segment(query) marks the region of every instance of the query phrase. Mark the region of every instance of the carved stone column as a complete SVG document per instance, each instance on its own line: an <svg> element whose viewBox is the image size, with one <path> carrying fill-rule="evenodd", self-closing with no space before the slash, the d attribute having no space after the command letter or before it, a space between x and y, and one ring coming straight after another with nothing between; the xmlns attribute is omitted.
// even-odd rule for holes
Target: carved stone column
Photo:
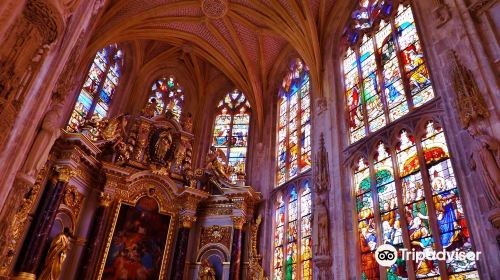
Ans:
<svg viewBox="0 0 500 280"><path fill-rule="evenodd" d="M53 223L55 219L57 211L63 199L64 191L71 177L77 173L68 167L56 167L57 175L56 180L50 180L46 187L48 188L48 195L38 208L35 218L25 239L25 242L18 261L17 271L19 272L17 279L36 279L36 273L39 267Z"/></svg>
<svg viewBox="0 0 500 280"><path fill-rule="evenodd" d="M188 246L190 230L192 225L196 220L196 217L189 215L180 215L180 222L181 224L178 231L177 239L174 251L173 259L172 272L170 279L177 280L182 280L184 275L186 255Z"/></svg>
<svg viewBox="0 0 500 280"><path fill-rule="evenodd" d="M92 227L90 228L87 240L87 244L82 255L81 261L78 274L81 276L81 279L92 279L92 274L96 265L96 260L98 260L99 251L101 244L104 239L106 227L105 223L109 214L110 205L112 204L113 200L110 195L102 192L99 195L98 201L99 205L95 213L92 225Z"/></svg>
<svg viewBox="0 0 500 280"><path fill-rule="evenodd" d="M242 248L241 249L242 241L242 228L245 222L245 217L238 216L234 216L230 218L232 218L234 227L233 232L233 236L231 250L230 266L230 270L229 279L236 280L240 279L241 258L241 254Z"/></svg>

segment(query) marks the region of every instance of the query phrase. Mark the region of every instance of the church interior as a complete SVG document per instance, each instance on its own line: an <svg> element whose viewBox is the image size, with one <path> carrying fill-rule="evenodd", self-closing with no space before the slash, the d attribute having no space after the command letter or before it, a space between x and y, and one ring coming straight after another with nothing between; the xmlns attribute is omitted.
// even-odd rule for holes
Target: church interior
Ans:
<svg viewBox="0 0 500 280"><path fill-rule="evenodd" d="M500 279L500 0L1 0L0 13L0 279L221 280L296 280ZM458 254L435 259L439 252L454 252Z"/></svg>

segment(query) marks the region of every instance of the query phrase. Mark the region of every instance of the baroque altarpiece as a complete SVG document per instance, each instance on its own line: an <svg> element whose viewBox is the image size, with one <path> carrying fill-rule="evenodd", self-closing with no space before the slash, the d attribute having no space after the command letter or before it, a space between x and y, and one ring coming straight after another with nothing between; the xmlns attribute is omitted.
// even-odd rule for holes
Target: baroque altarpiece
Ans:
<svg viewBox="0 0 500 280"><path fill-rule="evenodd" d="M250 186L245 186L244 174L240 174L235 182L229 180L230 168L217 154L216 150L207 153L205 168L193 169L192 164L194 136L191 132L191 122L188 117L180 123L171 111L157 116L149 115L146 108L140 116L123 115L95 122L89 120L79 132L62 131L33 187L28 193L15 217L13 239L7 259L2 260L2 275L14 274L18 279L52 279L62 272L80 279L228 279L264 279L257 247L257 236L261 217L254 217L254 210L263 197ZM76 238L81 227L90 227L86 240ZM80 260L76 263L65 264L65 259ZM29 216L35 217L30 226ZM78 254L76 258L67 254ZM23 238L27 241L21 246Z"/></svg>

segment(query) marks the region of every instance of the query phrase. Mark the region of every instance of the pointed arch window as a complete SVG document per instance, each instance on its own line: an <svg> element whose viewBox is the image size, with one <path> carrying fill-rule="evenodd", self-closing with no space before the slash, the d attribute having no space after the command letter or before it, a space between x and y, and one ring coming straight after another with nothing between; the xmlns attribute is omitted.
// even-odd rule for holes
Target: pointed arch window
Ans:
<svg viewBox="0 0 500 280"><path fill-rule="evenodd" d="M173 75L169 75L171 76L161 78L153 82L151 88L151 92L149 97L148 102L151 103L155 100L157 105L155 112L155 116L162 114L169 110L171 111L176 119L179 120L182 112L184 101L184 89L179 83Z"/></svg>
<svg viewBox="0 0 500 280"><path fill-rule="evenodd" d="M423 49L414 19L411 6L402 4L396 5L401 1L361 0L357 9L353 14L353 21L345 36L348 46L343 63L347 120L350 137L350 143L354 143L407 114L412 110L432 100L435 96L431 82L428 68L425 61Z"/></svg>
<svg viewBox="0 0 500 280"><path fill-rule="evenodd" d="M279 195L276 199L276 203L274 227L273 273L272 280L293 279L301 279L308 280L312 279L312 207L310 183L309 179L303 180L298 189L294 183L287 187L288 192L284 195Z"/></svg>
<svg viewBox="0 0 500 280"><path fill-rule="evenodd" d="M296 59L290 66L289 72L286 74L279 92L279 107L277 139L277 187L303 173L311 169L311 139L310 141L311 128L310 90L309 73L308 68L301 59Z"/></svg>
<svg viewBox="0 0 500 280"><path fill-rule="evenodd" d="M246 163L251 112L250 104L243 93L237 89L235 90L226 94L222 100L218 103L217 110L217 114L215 118L212 139L212 145L216 148L221 149L225 154L228 160L229 164L235 171L230 178L234 183L237 178L237 173L246 173Z"/></svg>
<svg viewBox="0 0 500 280"><path fill-rule="evenodd" d="M449 251L457 250L466 253L472 251L472 243L453 170L444 132L441 127L432 120L426 123L426 132L423 137L416 138L404 129L400 131L397 144L391 148L380 142L376 146L373 158L369 161L361 158L354 168L354 178L356 198L357 225L360 245L361 265L360 271L362 279L406 279L412 275L417 279L447 275L449 279L479 279L475 260L468 259L464 260L431 261L427 260L415 261L404 261L400 253L396 262L392 267L385 269L377 264L374 253L377 247L383 244L390 244L399 249L405 248L410 251L424 252Z"/></svg>
<svg viewBox="0 0 500 280"><path fill-rule="evenodd" d="M123 65L123 53L115 43L98 51L91 65L87 76L76 102L66 129L71 132L78 132L84 121L89 119L100 120L107 116L109 109L115 90L118 85L121 76Z"/></svg>
<svg viewBox="0 0 500 280"><path fill-rule="evenodd" d="M361 279L432 279L442 277L446 279L479 279L475 260L449 260L443 261L417 260L404 260L399 250L396 262L392 267L387 268L378 265L375 259L375 251L381 244L390 244L397 249L429 253L443 250L468 252L472 250L472 243L453 170L444 132L441 126L433 120L424 123L425 131L419 132L412 124L413 112L430 112L424 105L434 99L434 93L412 9L408 1L361 0L353 14L352 24L348 27L345 38L348 44L343 63L346 109L350 146L349 153L360 150L370 157L358 157L352 167L352 178L355 200L356 226L360 260L358 275ZM393 145L373 139L378 131L385 135L396 135L390 141ZM366 138L377 145L370 149L355 143ZM398 125L386 126L396 121Z"/></svg>

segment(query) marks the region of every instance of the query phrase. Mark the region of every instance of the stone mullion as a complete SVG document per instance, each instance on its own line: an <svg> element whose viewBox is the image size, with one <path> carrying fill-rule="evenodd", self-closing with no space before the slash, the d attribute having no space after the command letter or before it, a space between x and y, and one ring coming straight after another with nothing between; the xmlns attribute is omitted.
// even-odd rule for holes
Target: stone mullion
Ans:
<svg viewBox="0 0 500 280"><path fill-rule="evenodd" d="M408 226L405 213L405 206L403 198L402 189L402 179L399 174L399 166L397 162L397 153L391 149L391 156L393 167L394 178L396 195L397 197L398 208L397 212L399 213L400 217L400 224L402 231L403 244L406 249L411 249L411 244L409 238ZM415 273L415 269L413 261L408 260L406 261L407 267L407 271L409 279L412 280L416 279Z"/></svg>
<svg viewBox="0 0 500 280"><path fill-rule="evenodd" d="M97 104L100 98L100 93L102 89L107 78L107 74L108 74L111 67L112 62L112 58L115 54L116 52L114 51L109 54L109 60L106 66L105 72L104 70L103 73L103 77L100 79L98 88L97 89L91 105L87 114L86 119L89 120L91 119L95 110ZM94 59L89 70L90 71L90 69L94 63ZM87 78L89 73L89 72L87 72Z"/></svg>
<svg viewBox="0 0 500 280"><path fill-rule="evenodd" d="M407 102L409 108L408 112L409 111L414 108L413 99L410 88L409 84L408 79L405 74L403 63L402 55L401 52L401 48L399 44L399 36L396 35L396 29L394 21L394 16L390 21L394 43L396 50L396 57L398 61L398 66L400 73L400 78L402 82L405 96L407 100ZM394 8L397 10L397 7Z"/></svg>
<svg viewBox="0 0 500 280"><path fill-rule="evenodd" d="M232 135L233 127L234 115L232 110L229 110L230 114L230 119L229 128L227 149L227 155L228 165L229 163L231 148Z"/></svg>
<svg viewBox="0 0 500 280"><path fill-rule="evenodd" d="M381 62L378 58L377 60L378 50L377 46L378 47L375 34L377 32L373 32L372 38L373 47L374 51L373 54L376 64L376 68L375 72L377 78L379 82L379 89L380 91L378 93L376 92L381 100L383 107L383 113L385 117L386 122L385 126L391 122L389 115L389 106L385 97L385 81L382 73L383 71L383 67Z"/></svg>
<svg viewBox="0 0 500 280"><path fill-rule="evenodd" d="M368 163L370 176L370 184L371 186L370 191L371 197L373 204L373 213L375 225L375 228L377 236L377 246L381 245L383 241L383 233L381 222L380 211L378 197L376 182L375 177L375 169L373 163L370 158ZM386 279L386 271L383 267L379 266L380 275L382 279Z"/></svg>
<svg viewBox="0 0 500 280"><path fill-rule="evenodd" d="M356 58L356 66L358 73L358 89L360 92L361 101L361 105L357 105L361 107L363 115L363 119L365 132L365 136L361 138L366 138L370 132L369 128L368 115L366 106L366 102L364 94L363 78L364 79L361 67L361 64L359 50L360 47L358 43L355 50L354 50Z"/></svg>
<svg viewBox="0 0 500 280"><path fill-rule="evenodd" d="M417 153L419 161L421 171L426 203L429 219L429 223L431 227L432 232L432 236L436 249L435 251L439 251L443 250L440 238L440 233L439 228L437 224L437 216L433 200L433 197L431 185L429 178L428 168L425 160L423 147L422 146L422 138L420 139L416 139L415 144L417 149ZM439 261L439 274L441 275L441 279L448 280L446 265L444 261Z"/></svg>

